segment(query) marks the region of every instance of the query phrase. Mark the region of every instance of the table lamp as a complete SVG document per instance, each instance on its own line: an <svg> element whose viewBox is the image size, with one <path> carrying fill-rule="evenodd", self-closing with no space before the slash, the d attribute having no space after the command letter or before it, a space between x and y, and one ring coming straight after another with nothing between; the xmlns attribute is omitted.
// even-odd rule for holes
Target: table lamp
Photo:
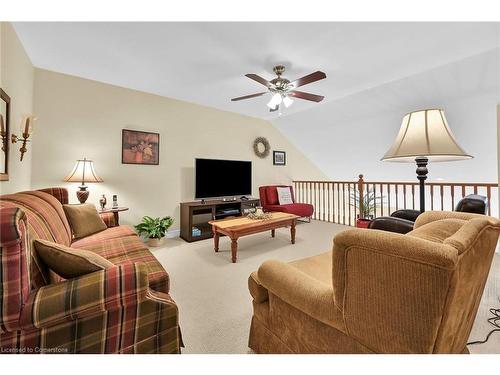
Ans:
<svg viewBox="0 0 500 375"><path fill-rule="evenodd" d="M417 166L417 177L420 183L420 211L425 212L425 182L428 172L427 165L429 161L436 162L470 159L472 156L466 153L458 144L446 120L443 109L426 109L409 113L404 116L400 130L393 144L383 157L381 161L404 162L416 162Z"/></svg>
<svg viewBox="0 0 500 375"><path fill-rule="evenodd" d="M69 182L80 182L79 191L75 192L80 203L85 203L89 195L89 191L87 191L87 186L84 184L87 182L103 182L102 178L101 178L95 173L93 161L85 159L77 160L75 165L72 171L68 176L64 178L64 181Z"/></svg>

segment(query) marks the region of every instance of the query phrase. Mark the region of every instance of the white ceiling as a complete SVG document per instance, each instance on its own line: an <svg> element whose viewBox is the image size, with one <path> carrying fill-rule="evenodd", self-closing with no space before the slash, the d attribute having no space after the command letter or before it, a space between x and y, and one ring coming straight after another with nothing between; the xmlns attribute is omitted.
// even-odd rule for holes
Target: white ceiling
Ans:
<svg viewBox="0 0 500 375"><path fill-rule="evenodd" d="M297 100L283 115L305 110L348 95L495 48L498 44L497 24L493 23L207 23L38 23L14 23L15 28L33 63L37 67L95 80L261 118L274 119L278 114L270 114L265 104L269 100L268 96L231 103L230 98L264 91L261 85L243 76L247 73L256 73L268 79L273 78L272 67L278 63L284 64L287 70L284 76L292 80L320 69L327 74L327 79L302 87L301 90L327 96L321 104Z"/></svg>

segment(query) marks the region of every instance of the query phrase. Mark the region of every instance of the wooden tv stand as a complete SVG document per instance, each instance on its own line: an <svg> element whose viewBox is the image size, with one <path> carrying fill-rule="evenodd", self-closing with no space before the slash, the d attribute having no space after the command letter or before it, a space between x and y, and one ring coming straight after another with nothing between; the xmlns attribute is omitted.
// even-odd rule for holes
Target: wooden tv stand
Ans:
<svg viewBox="0 0 500 375"><path fill-rule="evenodd" d="M233 216L240 216L246 213L245 210L250 210L261 204L259 199L250 198L247 200L242 200L238 198L234 201L223 201L222 199L206 200L202 203L201 201L183 202L180 203L180 237L186 241L191 242L211 238L213 237L212 227L208 222L212 220L220 219ZM193 236L193 227L197 228L202 232L197 236ZM233 212L228 211L233 209Z"/></svg>

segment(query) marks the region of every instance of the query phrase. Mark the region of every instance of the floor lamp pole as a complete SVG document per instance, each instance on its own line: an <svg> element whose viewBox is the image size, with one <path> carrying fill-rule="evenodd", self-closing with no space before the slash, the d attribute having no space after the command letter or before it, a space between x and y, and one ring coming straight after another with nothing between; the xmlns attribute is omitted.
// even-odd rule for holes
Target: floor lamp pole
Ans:
<svg viewBox="0 0 500 375"><path fill-rule="evenodd" d="M427 179L428 169L427 170L428 158L426 157L416 157L415 161L417 165L416 174L417 172L417 177L420 183L420 212L424 213L425 209L425 180Z"/></svg>

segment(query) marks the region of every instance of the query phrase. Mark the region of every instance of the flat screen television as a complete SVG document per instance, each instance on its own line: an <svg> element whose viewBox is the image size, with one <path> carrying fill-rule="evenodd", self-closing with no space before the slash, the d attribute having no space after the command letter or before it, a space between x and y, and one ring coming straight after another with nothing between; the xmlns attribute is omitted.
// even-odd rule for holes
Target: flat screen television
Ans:
<svg viewBox="0 0 500 375"><path fill-rule="evenodd" d="M195 197L198 198L224 197L250 195L252 190L252 161L219 160L215 159L201 159L197 158L195 161Z"/></svg>

